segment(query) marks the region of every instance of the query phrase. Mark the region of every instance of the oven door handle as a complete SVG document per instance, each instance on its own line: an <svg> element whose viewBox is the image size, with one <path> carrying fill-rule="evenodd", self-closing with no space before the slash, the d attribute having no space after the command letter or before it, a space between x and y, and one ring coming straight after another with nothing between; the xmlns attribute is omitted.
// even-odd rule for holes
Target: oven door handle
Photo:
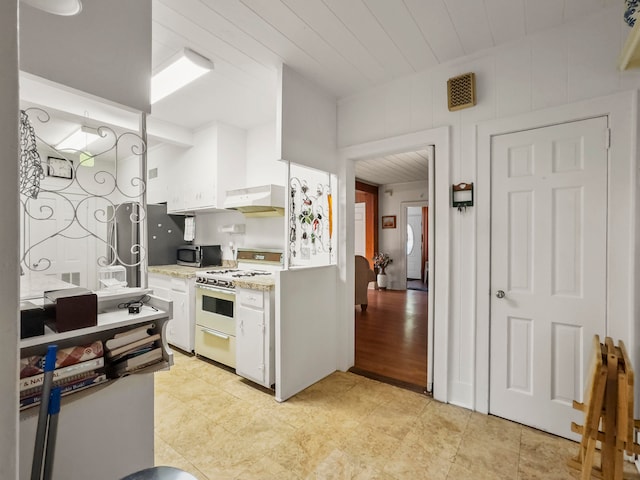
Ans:
<svg viewBox="0 0 640 480"><path fill-rule="evenodd" d="M207 285L200 284L196 284L196 287L200 289L209 291L218 292L230 295L235 296L235 292L232 288L231 290Z"/></svg>
<svg viewBox="0 0 640 480"><path fill-rule="evenodd" d="M201 328L201 332L212 335L222 339L227 340L230 338L229 335L226 335L221 333L214 330L209 329L205 328Z"/></svg>

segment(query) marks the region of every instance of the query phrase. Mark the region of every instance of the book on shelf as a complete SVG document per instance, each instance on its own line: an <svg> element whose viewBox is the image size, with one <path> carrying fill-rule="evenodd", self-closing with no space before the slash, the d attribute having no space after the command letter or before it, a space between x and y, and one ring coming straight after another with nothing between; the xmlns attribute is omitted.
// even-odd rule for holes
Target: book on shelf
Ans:
<svg viewBox="0 0 640 480"><path fill-rule="evenodd" d="M143 353L121 361L113 365L113 373L117 376L123 376L158 362L162 359L162 349L158 347Z"/></svg>
<svg viewBox="0 0 640 480"><path fill-rule="evenodd" d="M94 376L99 373L95 371L89 371L76 374L53 382L52 387L62 387L68 384L71 384L90 377ZM20 398L28 397L35 395L39 395L42 390L42 385L40 385L20 391Z"/></svg>
<svg viewBox="0 0 640 480"><path fill-rule="evenodd" d="M98 340L86 345L74 346L60 349L57 351L55 368L58 369L103 356L104 352L102 341ZM20 359L20 378L30 377L44 372L44 355L35 355Z"/></svg>
<svg viewBox="0 0 640 480"><path fill-rule="evenodd" d="M113 338L106 341L104 346L108 350L113 350L136 341L153 335L155 327L154 323L146 325L116 334Z"/></svg>
<svg viewBox="0 0 640 480"><path fill-rule="evenodd" d="M61 394L63 396L98 385L107 381L107 376L103 373L95 373L91 375L77 380L73 382L61 385ZM41 393L37 393L32 395L20 398L20 409L22 409L39 404L41 399Z"/></svg>
<svg viewBox="0 0 640 480"><path fill-rule="evenodd" d="M107 351L107 358L114 361L129 353L135 352L138 349L147 347L153 344L155 341L161 339L160 334L153 334L155 335L148 336L133 342L111 350Z"/></svg>
<svg viewBox="0 0 640 480"><path fill-rule="evenodd" d="M96 358L64 367L55 369L53 373L53 382L60 382L68 378L79 374L96 370L104 366L104 357L101 356ZM44 381L44 373L40 373L29 377L24 377L19 380L19 390L22 392L34 388L38 388L42 386Z"/></svg>

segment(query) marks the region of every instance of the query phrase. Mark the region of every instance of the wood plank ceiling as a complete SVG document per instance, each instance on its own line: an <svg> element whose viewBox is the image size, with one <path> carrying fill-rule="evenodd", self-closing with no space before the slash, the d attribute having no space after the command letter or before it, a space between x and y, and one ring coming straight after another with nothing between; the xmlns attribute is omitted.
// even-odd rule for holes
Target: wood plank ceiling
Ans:
<svg viewBox="0 0 640 480"><path fill-rule="evenodd" d="M189 47L214 60L215 70L195 84L154 105L154 116L192 128L212 120L220 112L226 113L230 122L238 117L238 123L259 124L264 115L274 118L276 69L284 62L325 88L338 98L454 59L552 27L613 4L616 0L153 0L153 65L155 69L183 47ZM245 112L258 119L241 119L239 109L253 106ZM268 112L263 112L264 107L274 108Z"/></svg>
<svg viewBox="0 0 640 480"><path fill-rule="evenodd" d="M420 151L401 153L378 158L361 160L355 163L355 174L356 178L370 184L378 185L418 181L422 181L426 182L428 178L428 154L427 150L420 150Z"/></svg>
<svg viewBox="0 0 640 480"><path fill-rule="evenodd" d="M284 62L322 87L339 99L362 90L478 51L521 38L529 34L553 27L614 4L619 5L622 13L622 0L153 0L153 67L157 68L185 46L211 59L216 69L189 86L153 105L152 117L192 129L217 120L248 128L275 120L277 67Z"/></svg>

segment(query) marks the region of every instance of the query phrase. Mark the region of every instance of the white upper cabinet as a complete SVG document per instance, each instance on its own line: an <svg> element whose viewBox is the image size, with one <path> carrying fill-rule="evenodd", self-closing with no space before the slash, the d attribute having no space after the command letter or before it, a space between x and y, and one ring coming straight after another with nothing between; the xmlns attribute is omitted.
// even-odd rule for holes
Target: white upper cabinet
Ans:
<svg viewBox="0 0 640 480"><path fill-rule="evenodd" d="M147 156L147 203L151 204L164 203L170 202L171 196L175 195L176 189L176 185L181 185L181 178L175 176L180 172L178 165L178 161L187 149L167 144L163 144L149 150ZM177 197L173 201L178 202Z"/></svg>
<svg viewBox="0 0 640 480"><path fill-rule="evenodd" d="M173 164L173 168L167 170L169 177L157 183L161 186L164 185L167 190L168 213L192 213L222 209L226 191L244 186L246 175L246 131L226 124L218 123L199 130L194 134L194 146L183 153Z"/></svg>

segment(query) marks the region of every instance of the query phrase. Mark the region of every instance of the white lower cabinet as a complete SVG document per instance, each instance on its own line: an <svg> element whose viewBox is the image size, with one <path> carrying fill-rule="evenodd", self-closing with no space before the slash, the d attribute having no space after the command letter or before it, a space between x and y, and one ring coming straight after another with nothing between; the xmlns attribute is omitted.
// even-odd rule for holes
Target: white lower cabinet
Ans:
<svg viewBox="0 0 640 480"><path fill-rule="evenodd" d="M270 388L275 382L275 355L274 312L275 306L273 290L265 292L251 289L240 288L236 290L236 370L237 374L263 386Z"/></svg>
<svg viewBox="0 0 640 480"><path fill-rule="evenodd" d="M178 278L167 275L153 273L149 273L148 278L148 284L149 288L153 289L155 295L173 301L173 317L168 323L166 329L167 342L187 352L194 352L195 316L195 278Z"/></svg>

